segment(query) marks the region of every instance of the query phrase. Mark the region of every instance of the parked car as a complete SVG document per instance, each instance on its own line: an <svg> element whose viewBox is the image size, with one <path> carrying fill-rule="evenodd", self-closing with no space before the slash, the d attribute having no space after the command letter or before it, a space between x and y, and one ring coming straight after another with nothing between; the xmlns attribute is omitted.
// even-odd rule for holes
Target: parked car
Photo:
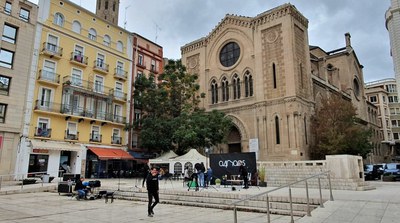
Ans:
<svg viewBox="0 0 400 223"><path fill-rule="evenodd" d="M385 165L384 173L383 174L385 178L391 178L391 180L398 181L400 181L400 163L389 163Z"/></svg>
<svg viewBox="0 0 400 223"><path fill-rule="evenodd" d="M381 179L381 177L384 171L383 168L383 164L368 164L364 165L364 179L367 180L377 180Z"/></svg>

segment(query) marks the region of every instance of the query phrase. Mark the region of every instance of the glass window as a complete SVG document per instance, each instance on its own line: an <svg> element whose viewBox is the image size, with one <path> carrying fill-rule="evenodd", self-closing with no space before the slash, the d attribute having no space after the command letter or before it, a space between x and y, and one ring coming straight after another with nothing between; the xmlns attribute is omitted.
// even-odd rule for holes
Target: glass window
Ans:
<svg viewBox="0 0 400 223"><path fill-rule="evenodd" d="M56 65L55 63L51 61L45 60L43 68L42 77L43 79L51 81L54 81L56 76L55 73L55 69Z"/></svg>
<svg viewBox="0 0 400 223"><path fill-rule="evenodd" d="M390 93L395 93L396 91L396 85L394 84L390 84L386 86L387 91Z"/></svg>
<svg viewBox="0 0 400 223"><path fill-rule="evenodd" d="M46 88L42 88L40 94L41 94L40 97L41 98L40 103L41 108L45 108L49 109L50 108L51 100L51 96L52 92L51 89Z"/></svg>
<svg viewBox="0 0 400 223"><path fill-rule="evenodd" d="M46 49L51 52L56 53L58 53L58 37L51 35L48 36L48 41Z"/></svg>
<svg viewBox="0 0 400 223"><path fill-rule="evenodd" d="M102 76L98 76L98 74L95 78L95 92L102 93L103 93L103 84L104 78Z"/></svg>
<svg viewBox="0 0 400 223"><path fill-rule="evenodd" d="M211 84L211 103L214 104L218 103L218 85L216 81L217 80L213 80Z"/></svg>
<svg viewBox="0 0 400 223"><path fill-rule="evenodd" d="M143 65L143 55L139 54L138 57L138 63L139 65Z"/></svg>
<svg viewBox="0 0 400 223"><path fill-rule="evenodd" d="M97 62L96 67L101 68L106 68L105 61L105 56L102 54L98 54L97 57L96 64Z"/></svg>
<svg viewBox="0 0 400 223"><path fill-rule="evenodd" d="M115 96L119 98L123 98L124 95L123 90L123 86L121 82L116 82L115 85Z"/></svg>
<svg viewBox="0 0 400 223"><path fill-rule="evenodd" d="M68 134L75 135L77 134L77 124L72 122L68 122L67 125L67 130Z"/></svg>
<svg viewBox="0 0 400 223"><path fill-rule="evenodd" d="M7 104L0 104L0 123L5 123L6 114L7 108Z"/></svg>
<svg viewBox="0 0 400 223"><path fill-rule="evenodd" d="M240 99L241 95L240 80L239 76L236 74L235 74L232 81L233 83L233 99Z"/></svg>
<svg viewBox="0 0 400 223"><path fill-rule="evenodd" d="M105 35L103 39L103 44L106 46L110 46L111 44L111 38L107 35Z"/></svg>
<svg viewBox="0 0 400 223"><path fill-rule="evenodd" d="M393 133L393 137L395 140L399 140L399 133Z"/></svg>
<svg viewBox="0 0 400 223"><path fill-rule="evenodd" d="M20 11L20 16L19 14L20 19L27 22L29 21L29 17L30 11L23 8L21 8Z"/></svg>
<svg viewBox="0 0 400 223"><path fill-rule="evenodd" d="M229 67L235 64L238 60L240 56L240 48L238 44L234 42L229 42L221 49L219 57L220 57L220 63L225 67Z"/></svg>
<svg viewBox="0 0 400 223"><path fill-rule="evenodd" d="M76 86L82 86L82 71L74 68L72 70L72 84Z"/></svg>
<svg viewBox="0 0 400 223"><path fill-rule="evenodd" d="M88 38L95 41L96 39L97 34L96 30L95 30L92 28L89 29Z"/></svg>
<svg viewBox="0 0 400 223"><path fill-rule="evenodd" d="M11 14L12 8L12 4L10 2L6 2L4 9L5 13L7 14Z"/></svg>
<svg viewBox="0 0 400 223"><path fill-rule="evenodd" d="M16 27L6 24L4 26L2 40L10 43L15 44L16 41L17 29Z"/></svg>
<svg viewBox="0 0 400 223"><path fill-rule="evenodd" d="M0 75L0 95L4 95L8 96L9 95L10 85L11 78L4 76Z"/></svg>
<svg viewBox="0 0 400 223"><path fill-rule="evenodd" d="M376 103L377 101L377 97L375 96L371 96L370 99L371 104L372 103Z"/></svg>
<svg viewBox="0 0 400 223"><path fill-rule="evenodd" d="M57 26L63 27L64 25L64 16L60 13L56 13L54 17L54 24L59 25Z"/></svg>
<svg viewBox="0 0 400 223"><path fill-rule="evenodd" d="M117 70L116 68L117 72L116 73L121 76L125 75L124 74L124 64L122 62L118 61L117 64Z"/></svg>
<svg viewBox="0 0 400 223"><path fill-rule="evenodd" d="M245 97L253 96L253 81L252 76L248 70L245 75Z"/></svg>
<svg viewBox="0 0 400 223"><path fill-rule="evenodd" d="M156 71L156 62L153 58L151 61L151 71Z"/></svg>
<svg viewBox="0 0 400 223"><path fill-rule="evenodd" d="M0 49L0 66L8 68L12 69L13 63L14 52L9 51L4 49Z"/></svg>
<svg viewBox="0 0 400 223"><path fill-rule="evenodd" d="M80 34L81 32L81 25L78 21L74 21L72 25L72 28L73 32Z"/></svg>
<svg viewBox="0 0 400 223"><path fill-rule="evenodd" d="M123 51L123 43L120 41L118 41L117 44L117 50L121 52Z"/></svg>

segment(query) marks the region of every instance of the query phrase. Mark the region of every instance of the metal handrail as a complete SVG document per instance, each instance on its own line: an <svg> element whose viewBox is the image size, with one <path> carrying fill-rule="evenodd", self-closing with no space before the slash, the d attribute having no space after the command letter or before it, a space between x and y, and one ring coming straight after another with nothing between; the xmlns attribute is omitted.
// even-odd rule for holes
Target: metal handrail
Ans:
<svg viewBox="0 0 400 223"><path fill-rule="evenodd" d="M301 182L305 182L306 189L307 209L307 216L311 216L310 206L309 201L309 197L308 184L307 180L318 177L318 183L320 199L320 207L324 208L322 200L322 194L320 178L321 175L327 175L328 180L329 184L330 196L330 201L334 201L333 197L330 176L330 171L325 171L305 178L300 180L295 181L273 189L242 199L238 201L232 202L231 205L233 205L234 215L234 223L237 223L237 204L249 200L253 198L258 197L265 195L266 195L267 207L267 222L269 223L271 222L270 218L269 201L268 193L269 194L275 191L288 187L289 191L290 210L291 216L291 223L294 223L293 212L292 195L291 186L297 184Z"/></svg>

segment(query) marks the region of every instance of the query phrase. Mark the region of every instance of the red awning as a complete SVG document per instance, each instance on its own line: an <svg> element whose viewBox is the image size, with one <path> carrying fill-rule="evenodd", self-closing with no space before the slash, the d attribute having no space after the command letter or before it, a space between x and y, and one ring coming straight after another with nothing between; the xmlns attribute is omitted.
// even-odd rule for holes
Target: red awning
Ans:
<svg viewBox="0 0 400 223"><path fill-rule="evenodd" d="M118 159L129 160L134 160L134 156L133 158L130 154L123 150L119 149L108 148L92 147L86 147L98 156L100 160Z"/></svg>

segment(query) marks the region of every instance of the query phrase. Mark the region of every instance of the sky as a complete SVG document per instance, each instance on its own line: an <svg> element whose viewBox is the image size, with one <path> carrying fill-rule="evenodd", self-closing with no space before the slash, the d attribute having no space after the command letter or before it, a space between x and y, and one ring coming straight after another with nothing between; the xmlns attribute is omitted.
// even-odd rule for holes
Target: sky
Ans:
<svg viewBox="0 0 400 223"><path fill-rule="evenodd" d="M119 26L136 33L154 42L163 47L164 57L177 60L181 57L180 48L184 45L193 41L207 36L212 29L228 14L232 14L253 17L270 9L289 2L296 7L309 21L308 33L310 45L318 46L327 52L340 48L345 47L345 33L349 32L351 36L351 43L361 64L363 65L364 81L368 82L388 78L394 78L393 60L390 54L390 44L389 35L385 26L385 13L390 5L390 0L291 0L290 2L281 0L198 0L120 0ZM71 0L77 4L95 13L96 0ZM39 0L30 0L36 4Z"/></svg>

